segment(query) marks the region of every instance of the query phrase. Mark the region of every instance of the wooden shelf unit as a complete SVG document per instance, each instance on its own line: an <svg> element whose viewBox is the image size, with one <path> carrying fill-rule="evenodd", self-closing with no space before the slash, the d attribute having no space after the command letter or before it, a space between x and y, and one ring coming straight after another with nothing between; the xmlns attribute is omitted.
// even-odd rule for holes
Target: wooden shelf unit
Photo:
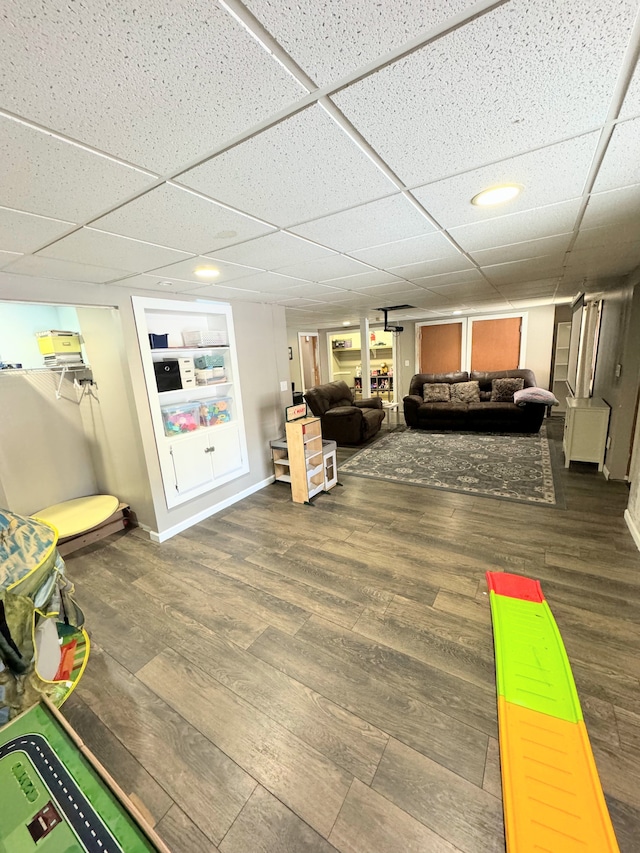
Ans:
<svg viewBox="0 0 640 853"><path fill-rule="evenodd" d="M313 496L324 490L325 482L324 474L321 423L320 418L309 417L286 423L287 458L292 494L292 501L300 503L308 503ZM287 464L281 457L275 463L281 471Z"/></svg>

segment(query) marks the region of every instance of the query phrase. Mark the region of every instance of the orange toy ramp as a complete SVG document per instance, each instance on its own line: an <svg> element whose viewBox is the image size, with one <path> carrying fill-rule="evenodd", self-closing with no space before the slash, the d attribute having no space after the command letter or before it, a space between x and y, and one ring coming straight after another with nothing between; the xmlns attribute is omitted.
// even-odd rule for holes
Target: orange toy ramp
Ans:
<svg viewBox="0 0 640 853"><path fill-rule="evenodd" d="M503 794L507 848L510 853L588 853L608 853L619 850L600 784L584 722L573 723L516 705L498 697Z"/></svg>

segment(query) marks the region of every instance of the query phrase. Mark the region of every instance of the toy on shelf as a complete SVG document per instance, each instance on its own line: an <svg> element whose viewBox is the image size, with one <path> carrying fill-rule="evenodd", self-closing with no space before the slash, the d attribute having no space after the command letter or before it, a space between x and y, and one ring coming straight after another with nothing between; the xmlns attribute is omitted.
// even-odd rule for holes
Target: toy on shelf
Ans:
<svg viewBox="0 0 640 853"><path fill-rule="evenodd" d="M225 398L218 398L200 402L200 421L201 425L207 427L231 421L231 399L227 397Z"/></svg>
<svg viewBox="0 0 640 853"><path fill-rule="evenodd" d="M171 437L194 431L200 427L199 402L172 406L162 407L162 415L165 434Z"/></svg>

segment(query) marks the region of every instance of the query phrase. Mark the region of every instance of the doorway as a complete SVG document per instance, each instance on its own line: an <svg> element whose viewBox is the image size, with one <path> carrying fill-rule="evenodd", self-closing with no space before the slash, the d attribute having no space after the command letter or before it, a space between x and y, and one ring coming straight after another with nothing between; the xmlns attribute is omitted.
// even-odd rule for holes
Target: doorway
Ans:
<svg viewBox="0 0 640 853"><path fill-rule="evenodd" d="M318 338L318 333L299 333L298 336L303 392L320 384L320 376Z"/></svg>

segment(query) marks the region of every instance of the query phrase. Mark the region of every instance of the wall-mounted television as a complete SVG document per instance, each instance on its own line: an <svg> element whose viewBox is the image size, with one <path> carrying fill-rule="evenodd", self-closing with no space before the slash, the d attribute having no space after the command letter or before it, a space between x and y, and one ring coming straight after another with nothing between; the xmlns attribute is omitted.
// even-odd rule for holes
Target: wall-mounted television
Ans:
<svg viewBox="0 0 640 853"><path fill-rule="evenodd" d="M576 393L577 374L582 330L585 305L584 293L580 293L574 300L571 306L571 326L568 357L567 380L567 384L572 394Z"/></svg>

